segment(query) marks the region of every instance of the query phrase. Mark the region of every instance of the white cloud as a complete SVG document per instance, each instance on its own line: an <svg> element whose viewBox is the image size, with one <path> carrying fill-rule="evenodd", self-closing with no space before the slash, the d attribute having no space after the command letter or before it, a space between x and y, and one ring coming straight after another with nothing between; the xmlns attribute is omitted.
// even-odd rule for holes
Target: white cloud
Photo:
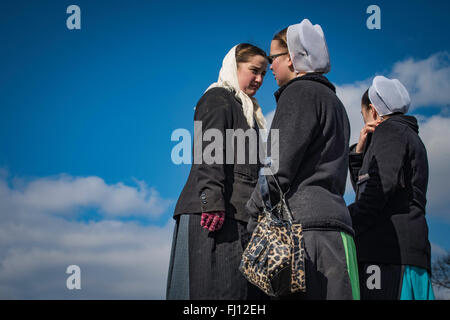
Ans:
<svg viewBox="0 0 450 320"><path fill-rule="evenodd" d="M162 209L152 210L149 192L142 184L140 190L120 184L106 185L99 177L75 178L65 176L37 179L22 185L19 190L14 187L9 188L4 170L0 176L0 299L164 299L173 225L172 218L162 227L141 225L134 222L122 222L109 219L126 215L127 210L145 210L150 215ZM98 222L83 222L67 219L65 212L71 212L77 207L83 207L96 204L105 211L106 220ZM81 269L81 290L67 290L66 285L66 267L73 264L78 265ZM120 210L112 209L104 205L104 200L122 196ZM127 206L128 201L141 201L138 206ZM60 215L58 209L64 212L64 218ZM96 199L86 189L92 193L101 199ZM157 199L162 203L167 200Z"/></svg>
<svg viewBox="0 0 450 320"><path fill-rule="evenodd" d="M95 176L85 177L74 177L64 174L52 177L39 178L28 182L22 179L16 178L12 180L12 189L5 179L0 179L0 209L6 202L10 211L31 210L41 212L73 215L80 208L96 208L107 217L131 216L132 215L139 216L156 217L165 211L170 201L162 199L154 188L150 188L142 181L135 180L139 188L128 186L120 182L116 184L108 185L100 178Z"/></svg>
<svg viewBox="0 0 450 320"><path fill-rule="evenodd" d="M30 225L26 222L0 226L0 233L9 233L9 241L1 245L0 283L0 299L71 299L75 298L94 299L163 299L168 267L173 223L169 222L165 227L143 227L133 223L111 222L107 221L85 225L80 223L63 221L53 217L46 220L50 225ZM66 280L68 276L65 272L68 265L78 265L81 269L81 291L69 290L66 287ZM24 232L29 231L34 235L27 237ZM36 233L42 233L47 235L35 237Z"/></svg>
<svg viewBox="0 0 450 320"><path fill-rule="evenodd" d="M450 220L450 201L449 192L450 170L450 143L448 139L450 136L450 118L438 116L434 116L426 120L420 122L420 126L419 133L427 149L429 164L429 181L427 197L427 210L430 215L436 216Z"/></svg>
<svg viewBox="0 0 450 320"><path fill-rule="evenodd" d="M447 52L440 52L430 56L429 58L422 60L416 60L412 58L399 62L394 65L390 76L394 78L398 78L407 88L411 96L411 108L423 106L444 106L450 104L450 54Z"/></svg>

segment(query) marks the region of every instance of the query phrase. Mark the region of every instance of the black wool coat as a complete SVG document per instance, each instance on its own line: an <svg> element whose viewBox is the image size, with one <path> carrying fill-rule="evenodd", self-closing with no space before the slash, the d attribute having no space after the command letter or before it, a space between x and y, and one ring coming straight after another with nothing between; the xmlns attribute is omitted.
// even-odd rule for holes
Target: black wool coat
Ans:
<svg viewBox="0 0 450 320"><path fill-rule="evenodd" d="M402 264L416 266L430 270L430 244L428 238L428 228L425 216L426 196L428 181L428 163L426 149L418 134L418 125L415 117L398 114L391 117L382 122L368 138L364 152L360 154L354 152L355 145L351 147L349 166L352 183L356 193L356 201L349 206L354 228L356 233L355 241L359 261L367 263Z"/></svg>
<svg viewBox="0 0 450 320"><path fill-rule="evenodd" d="M261 166L258 156L259 148L259 131L255 121L254 129L250 128L244 115L241 102L235 98L234 93L219 87L208 90L197 103L194 120L202 122L202 131L204 132L209 129L216 129L223 136L223 163L206 164L204 160L200 165L193 162L189 176L176 205L174 217L181 214L188 214L217 211L225 211L226 217L235 219L240 221L247 222L249 218L245 208L245 204L249 198L257 182L258 176L258 171ZM245 161L239 160L237 156L240 145L235 140L234 149L226 144L227 129L240 130L244 132L252 132L256 137L256 148L250 158L249 151L250 147L249 139L245 139ZM203 141L200 149L204 155L205 150L212 141ZM232 161L227 161L227 152L229 152L229 157ZM194 141L193 154L196 147Z"/></svg>

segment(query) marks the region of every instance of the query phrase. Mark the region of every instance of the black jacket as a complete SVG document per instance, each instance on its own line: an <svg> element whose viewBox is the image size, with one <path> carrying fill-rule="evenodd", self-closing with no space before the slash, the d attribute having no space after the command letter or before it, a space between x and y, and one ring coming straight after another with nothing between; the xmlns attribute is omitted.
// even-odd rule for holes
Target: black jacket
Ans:
<svg viewBox="0 0 450 320"><path fill-rule="evenodd" d="M248 215L245 210L245 204L249 198L256 184L260 165L258 154L258 144L256 148L256 154L252 153L255 157L251 160L249 154L249 139L245 139L245 162L241 163L237 157L238 150L237 139L234 139L234 150L226 146L226 129L232 129L236 130L241 129L245 132L250 129L243 112L241 103L235 98L234 94L223 88L214 88L207 91L197 103L194 119L196 121L202 121L202 133L209 129L218 129L223 136L223 164L208 164L204 162L200 164L193 163L188 179L182 191L175 208L174 217L180 214L187 214L217 211L225 211L227 217L246 222L248 221ZM215 140L202 142L202 155L205 150ZM254 129L251 129L259 142L259 131L255 121ZM232 152L232 163L226 163L226 152Z"/></svg>
<svg viewBox="0 0 450 320"><path fill-rule="evenodd" d="M418 135L418 129L417 120L413 117L400 114L393 116L382 122L368 139L364 152L360 154L353 153L354 145L349 158L349 164L352 183L356 193L356 201L349 206L356 235L355 241L359 261L389 264L403 264L421 267L430 271L430 244L428 238L428 229L425 217L426 193L428 181L428 165L426 149Z"/></svg>
<svg viewBox="0 0 450 320"><path fill-rule="evenodd" d="M335 87L322 75L312 73L292 80L276 92L277 107L272 124L271 129L279 129L279 168L276 176L284 192L287 192L286 199L296 221L302 223L304 230L313 229L318 229L344 231L353 235L350 216L343 197L345 190L348 160L350 127L345 108L335 93ZM256 224L258 214L262 208L262 200L258 185L247 204L247 208L252 217L247 229L252 231ZM278 190L272 177L268 176L271 202L274 206L278 201ZM267 143L270 155L271 137L271 133Z"/></svg>

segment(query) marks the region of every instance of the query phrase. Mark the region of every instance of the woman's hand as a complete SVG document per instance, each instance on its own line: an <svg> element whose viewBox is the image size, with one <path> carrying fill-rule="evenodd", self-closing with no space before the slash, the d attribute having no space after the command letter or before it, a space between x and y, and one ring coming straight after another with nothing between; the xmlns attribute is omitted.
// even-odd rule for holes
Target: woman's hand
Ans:
<svg viewBox="0 0 450 320"><path fill-rule="evenodd" d="M371 122L366 123L362 130L360 131L360 135L358 143L356 146L355 151L357 153L363 153L366 141L367 141L367 135L374 132L376 127L383 121L380 120L376 120Z"/></svg>
<svg viewBox="0 0 450 320"><path fill-rule="evenodd" d="M210 231L216 231L220 229L221 229L225 219L225 212L221 211L217 212L212 212L202 213L201 222L201 226L206 229Z"/></svg>

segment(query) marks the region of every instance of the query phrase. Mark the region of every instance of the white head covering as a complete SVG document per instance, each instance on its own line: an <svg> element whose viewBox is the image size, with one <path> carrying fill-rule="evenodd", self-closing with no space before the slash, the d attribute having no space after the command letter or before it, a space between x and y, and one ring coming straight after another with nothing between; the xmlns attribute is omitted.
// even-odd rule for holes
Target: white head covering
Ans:
<svg viewBox="0 0 450 320"><path fill-rule="evenodd" d="M398 112L405 113L408 111L411 100L408 91L398 79L389 79L383 76L376 76L373 80L372 84L369 89L369 98L375 109L380 116L383 116Z"/></svg>
<svg viewBox="0 0 450 320"><path fill-rule="evenodd" d="M330 63L328 49L322 28L317 24L313 26L311 22L307 19L304 19L301 23L289 26L287 32L287 40L288 50L296 72L317 72L326 73L330 71Z"/></svg>
<svg viewBox="0 0 450 320"><path fill-rule="evenodd" d="M210 85L205 92L216 87L221 87L225 88L231 92L234 92L235 96L242 104L243 112L249 126L252 128L254 127L254 119L256 119L257 124L260 129L266 129L266 122L261 109L256 99L252 97L250 97L241 90L239 85L237 73L237 66L235 52L237 46L234 46L227 54L223 60L222 67L219 73L218 81Z"/></svg>

